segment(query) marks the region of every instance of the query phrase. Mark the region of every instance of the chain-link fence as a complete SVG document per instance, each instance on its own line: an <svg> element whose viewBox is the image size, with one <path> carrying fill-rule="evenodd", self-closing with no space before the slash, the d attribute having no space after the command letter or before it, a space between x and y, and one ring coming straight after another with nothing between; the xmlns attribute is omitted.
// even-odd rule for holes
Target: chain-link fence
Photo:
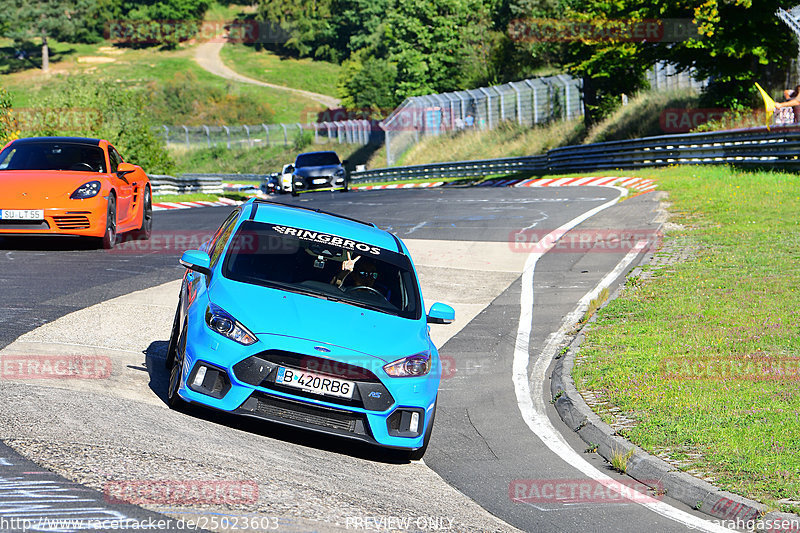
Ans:
<svg viewBox="0 0 800 533"><path fill-rule="evenodd" d="M707 81L697 81L693 75L693 71L678 71L674 65L664 62L657 62L647 73L647 79L652 90L664 90L690 88L698 91L707 85Z"/></svg>
<svg viewBox="0 0 800 533"><path fill-rule="evenodd" d="M188 148L209 148L215 146L221 146L228 149L278 145L291 146L299 142L302 136L315 143L361 144L378 143L383 142L383 132L373 122L366 120L347 120L341 121L304 124L299 123L289 124L232 125L174 126L162 125L158 131L168 146L184 146Z"/></svg>
<svg viewBox="0 0 800 533"><path fill-rule="evenodd" d="M413 97L407 99L381 122L362 119L338 120L312 123L203 126L160 126L159 131L167 145L178 145L194 148L221 146L226 148L307 144L308 139L315 143L366 144L379 144L385 141L388 164L393 165L401 154L423 137L474 129L489 130L506 121L529 127L557 120L583 117L582 82L567 75L555 75L462 91ZM652 88L657 90L689 87L699 90L705 83L695 81L689 72L677 72L673 65L658 63L648 73L648 80ZM358 117L357 113L344 113L345 117ZM298 143L304 135L303 143Z"/></svg>
<svg viewBox="0 0 800 533"><path fill-rule="evenodd" d="M582 116L580 81L565 75L522 80L501 85L448 93L421 96L408 98L381 123L385 136L388 165L394 164L398 157L423 136L440 135L444 133L474 129L493 129L503 121L510 121L527 126L543 123L556 119L568 119Z"/></svg>

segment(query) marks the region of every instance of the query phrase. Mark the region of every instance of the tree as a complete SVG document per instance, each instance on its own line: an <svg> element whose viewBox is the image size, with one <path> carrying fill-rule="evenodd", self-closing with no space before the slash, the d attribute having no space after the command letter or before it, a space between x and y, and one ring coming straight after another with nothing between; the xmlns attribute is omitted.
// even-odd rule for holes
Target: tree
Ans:
<svg viewBox="0 0 800 533"><path fill-rule="evenodd" d="M6 35L18 43L40 38L42 45L42 70L46 72L49 68L49 53L48 38L56 38L68 41L84 34L87 20L91 19L96 13L97 4L92 0L43 0L35 2L30 2L23 0L6 0L4 7L4 18L8 28Z"/></svg>
<svg viewBox="0 0 800 533"><path fill-rule="evenodd" d="M470 80L486 77L488 52L486 38L490 23L488 6L483 0L398 0L396 9L388 14L385 28L386 59L397 65L397 81L394 94L399 100L412 96L451 91L467 88Z"/></svg>
<svg viewBox="0 0 800 533"><path fill-rule="evenodd" d="M780 4L779 0L683 0L679 2L663 2L659 0L589 0L567 10L566 16L579 20L590 21L593 26L600 26L604 21L661 20L668 31L679 20L693 20L697 25L679 40L671 42L654 39L648 42L642 42L584 39L568 45L565 50L565 62L570 72L585 79L585 100L588 122L602 117L617 105L621 94L629 94L647 86L644 74L656 61L667 61L684 70L694 69L696 79L710 81L703 95L703 105L726 107L747 107L755 103L754 80L770 86L782 83L787 64L796 56L797 47L788 28L784 27L774 14Z"/></svg>
<svg viewBox="0 0 800 533"><path fill-rule="evenodd" d="M370 114L385 116L400 103L397 98L394 91L397 75L397 66L384 59L372 57L364 53L356 53L353 58L345 62L339 80L338 88L342 99L342 106L351 110L357 110Z"/></svg>
<svg viewBox="0 0 800 533"><path fill-rule="evenodd" d="M758 97L753 88L754 82L773 88L784 86L787 68L792 59L797 57L797 44L791 30L775 16L776 9L786 3L776 0L710 0L703 2L692 1L691 15L697 22L699 34L679 43L667 50L669 59L684 68L695 68L698 79L709 79L709 84L703 95L703 101L705 105L733 108L749 107L757 103Z"/></svg>

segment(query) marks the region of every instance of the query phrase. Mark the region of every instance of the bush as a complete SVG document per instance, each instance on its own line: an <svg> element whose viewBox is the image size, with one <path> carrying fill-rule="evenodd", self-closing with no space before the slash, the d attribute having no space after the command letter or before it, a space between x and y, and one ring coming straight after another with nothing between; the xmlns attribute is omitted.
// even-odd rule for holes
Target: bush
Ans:
<svg viewBox="0 0 800 533"><path fill-rule="evenodd" d="M16 123L11 113L12 109L12 105L11 99L6 90L0 87L0 146L18 137L19 133Z"/></svg>
<svg viewBox="0 0 800 533"><path fill-rule="evenodd" d="M71 76L68 83L59 84L62 89L43 98L40 104L29 111L42 115L30 122L24 131L25 135L71 135L101 138L113 143L127 160L143 167L147 173L170 173L174 165L162 142L152 131L154 124L146 108L147 102L145 93L140 89L124 88L110 81L100 81L84 76ZM73 120L41 120L49 115L62 117L71 116Z"/></svg>
<svg viewBox="0 0 800 533"><path fill-rule="evenodd" d="M164 83L151 83L148 88L149 92L149 111L156 121L167 124L180 124L190 126L213 124L259 124L272 122L274 113L270 106L249 95L234 92L230 86L226 90L201 83L192 71L177 73L174 78Z"/></svg>

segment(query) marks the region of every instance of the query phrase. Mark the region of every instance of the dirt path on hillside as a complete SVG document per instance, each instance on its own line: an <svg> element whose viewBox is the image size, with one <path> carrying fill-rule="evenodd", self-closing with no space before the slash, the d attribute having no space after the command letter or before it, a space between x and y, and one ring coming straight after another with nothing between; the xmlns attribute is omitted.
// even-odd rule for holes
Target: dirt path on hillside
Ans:
<svg viewBox="0 0 800 533"><path fill-rule="evenodd" d="M339 100L333 97L317 93L264 82L239 74L224 64L220 56L220 52L225 42L206 42L198 46L195 52L195 60L202 68L211 73L229 80L238 82L251 84L295 93L304 96L317 102L329 108L335 109L339 107Z"/></svg>

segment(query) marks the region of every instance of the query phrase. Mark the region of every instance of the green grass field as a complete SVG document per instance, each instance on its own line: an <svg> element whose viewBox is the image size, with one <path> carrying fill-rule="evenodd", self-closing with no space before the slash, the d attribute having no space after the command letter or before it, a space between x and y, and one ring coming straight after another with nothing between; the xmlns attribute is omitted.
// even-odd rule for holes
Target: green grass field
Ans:
<svg viewBox="0 0 800 533"><path fill-rule="evenodd" d="M337 96L336 84L341 66L332 63L307 59L283 58L267 50L256 50L251 46L247 46L243 44L226 44L220 55L229 67L242 74L261 81L309 91L332 96Z"/></svg>
<svg viewBox="0 0 800 533"><path fill-rule="evenodd" d="M693 250L688 259L648 270L649 278L630 278L620 297L599 311L597 321L589 330L573 375L580 391L593 394L605 407L599 413L608 422L614 420L610 408L618 408L636 424L621 434L646 450L674 461L684 469L704 475L721 488L747 496L786 511L800 511L800 312L797 305L800 298L800 184L796 175L767 172L742 172L722 167L681 167L629 173L658 179L659 189L669 193L672 228L664 236L665 249ZM765 372L764 368L777 369L785 374Z"/></svg>

